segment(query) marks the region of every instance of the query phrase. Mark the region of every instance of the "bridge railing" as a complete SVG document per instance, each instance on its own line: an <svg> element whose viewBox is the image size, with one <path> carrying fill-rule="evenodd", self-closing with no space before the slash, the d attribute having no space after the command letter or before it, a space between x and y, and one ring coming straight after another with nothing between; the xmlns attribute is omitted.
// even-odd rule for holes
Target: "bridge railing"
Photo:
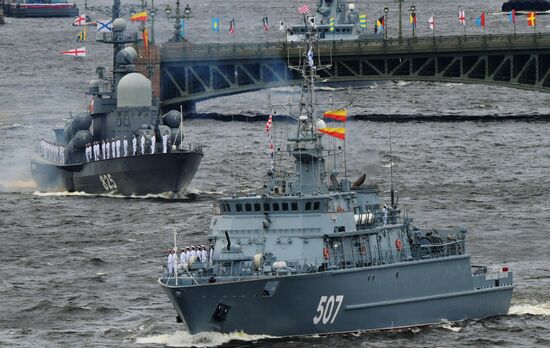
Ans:
<svg viewBox="0 0 550 348"><path fill-rule="evenodd" d="M541 48L550 47L550 35L543 33L532 34L502 34L420 37L399 39L391 38L384 40L365 39L357 40L323 41L318 44L317 54L324 56L331 54L336 56L347 55L371 55L396 53L447 52L466 51L470 50L478 52L484 50L511 50ZM302 43L292 42L270 42L264 43L210 44L183 45L167 43L161 47L161 58L162 62L179 61L187 61L223 59L253 59L298 57L303 51Z"/></svg>

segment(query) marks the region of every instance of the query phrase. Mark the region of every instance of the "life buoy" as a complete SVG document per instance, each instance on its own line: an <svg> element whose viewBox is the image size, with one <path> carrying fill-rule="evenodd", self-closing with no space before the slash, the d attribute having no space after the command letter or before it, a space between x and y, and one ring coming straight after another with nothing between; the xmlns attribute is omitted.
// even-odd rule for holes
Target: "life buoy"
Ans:
<svg viewBox="0 0 550 348"><path fill-rule="evenodd" d="M396 247L398 251L402 251L402 241L400 239L396 239L395 244Z"/></svg>
<svg viewBox="0 0 550 348"><path fill-rule="evenodd" d="M329 257L329 249L325 247L324 249L323 247L323 255L324 259L328 259Z"/></svg>

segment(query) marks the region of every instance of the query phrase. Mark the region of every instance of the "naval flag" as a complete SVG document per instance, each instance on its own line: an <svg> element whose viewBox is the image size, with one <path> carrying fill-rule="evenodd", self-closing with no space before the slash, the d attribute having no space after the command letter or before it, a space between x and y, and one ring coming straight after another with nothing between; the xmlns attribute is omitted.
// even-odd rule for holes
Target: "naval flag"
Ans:
<svg viewBox="0 0 550 348"><path fill-rule="evenodd" d="M61 52L64 55L66 55L78 57L82 56L82 57L86 56L86 47L80 47L82 48L73 49Z"/></svg>

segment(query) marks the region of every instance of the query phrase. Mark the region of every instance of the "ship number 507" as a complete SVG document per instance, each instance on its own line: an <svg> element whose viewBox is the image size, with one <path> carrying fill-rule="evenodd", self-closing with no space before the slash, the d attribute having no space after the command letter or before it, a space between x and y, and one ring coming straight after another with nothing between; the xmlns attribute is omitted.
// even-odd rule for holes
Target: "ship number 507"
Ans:
<svg viewBox="0 0 550 348"><path fill-rule="evenodd" d="M322 324L333 323L340 309L344 296L340 295L335 296L331 295L332 296L321 296L317 309L317 315L313 319L313 324L318 324L322 321Z"/></svg>

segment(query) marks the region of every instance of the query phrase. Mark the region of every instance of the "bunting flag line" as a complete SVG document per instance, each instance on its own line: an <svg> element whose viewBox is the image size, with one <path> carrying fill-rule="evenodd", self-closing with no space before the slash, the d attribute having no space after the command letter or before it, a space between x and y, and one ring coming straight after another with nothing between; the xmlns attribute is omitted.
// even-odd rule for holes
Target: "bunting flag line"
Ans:
<svg viewBox="0 0 550 348"><path fill-rule="evenodd" d="M460 24L465 26L466 24L465 11L459 11L459 20Z"/></svg>
<svg viewBox="0 0 550 348"><path fill-rule="evenodd" d="M215 32L219 32L219 18L212 18L212 31Z"/></svg>
<svg viewBox="0 0 550 348"><path fill-rule="evenodd" d="M229 34L234 34L235 32L235 28L234 19L232 19L231 21L230 19L229 26Z"/></svg>
<svg viewBox="0 0 550 348"><path fill-rule="evenodd" d="M475 20L476 25L479 27L485 27L486 22L485 21L485 12L482 12L480 16Z"/></svg>
<svg viewBox="0 0 550 348"><path fill-rule="evenodd" d="M305 15L309 13L309 6L306 4L301 5L298 9L298 13L302 15Z"/></svg>
<svg viewBox="0 0 550 348"><path fill-rule="evenodd" d="M67 55L71 56L80 57L80 56L85 57L86 55L86 47L80 47L82 48L73 49L61 52L63 55Z"/></svg>
<svg viewBox="0 0 550 348"><path fill-rule="evenodd" d="M358 16L360 17L359 18L360 28L363 29L363 30L367 28L367 23L366 14L362 14Z"/></svg>
<svg viewBox="0 0 550 348"><path fill-rule="evenodd" d="M509 17L509 22L514 23L515 25L516 21L516 10L514 9L511 10L513 11L510 11L508 15Z"/></svg>
<svg viewBox="0 0 550 348"><path fill-rule="evenodd" d="M429 18L428 25L429 23L429 30L430 28L433 32L435 29L435 19L433 15Z"/></svg>
<svg viewBox="0 0 550 348"><path fill-rule="evenodd" d="M347 110L345 109L341 109L337 110L329 110L325 112L324 111L323 117L338 121L345 122L347 121Z"/></svg>
<svg viewBox="0 0 550 348"><path fill-rule="evenodd" d="M85 27L84 29L79 32L76 37L77 42L82 42L86 41L87 37L87 31Z"/></svg>
<svg viewBox="0 0 550 348"><path fill-rule="evenodd" d="M108 21L107 20L104 22L97 20L97 32L112 32L112 20Z"/></svg>
<svg viewBox="0 0 550 348"><path fill-rule="evenodd" d="M268 32L269 30L268 17L264 17L263 20L263 27L264 31Z"/></svg>
<svg viewBox="0 0 550 348"><path fill-rule="evenodd" d="M148 29L146 28L144 28L143 33L143 44L146 51L148 50L149 39L148 36Z"/></svg>
<svg viewBox="0 0 550 348"><path fill-rule="evenodd" d="M330 17L329 24L329 31L334 32L335 23L334 18L335 17Z"/></svg>
<svg viewBox="0 0 550 348"><path fill-rule="evenodd" d="M142 11L131 16L130 19L133 22L137 22L135 21L142 22L146 22L148 19L148 15L147 11Z"/></svg>
<svg viewBox="0 0 550 348"><path fill-rule="evenodd" d="M345 140L345 128L334 128L326 127L324 128L319 128L318 131L333 137L335 137L342 140Z"/></svg>
<svg viewBox="0 0 550 348"><path fill-rule="evenodd" d="M83 15L79 15L73 22L72 25L75 26L84 26L86 22L86 16L85 14L81 14Z"/></svg>
<svg viewBox="0 0 550 348"><path fill-rule="evenodd" d="M529 12L528 15L527 19L528 23L528 26L535 27L536 25L536 12Z"/></svg>

